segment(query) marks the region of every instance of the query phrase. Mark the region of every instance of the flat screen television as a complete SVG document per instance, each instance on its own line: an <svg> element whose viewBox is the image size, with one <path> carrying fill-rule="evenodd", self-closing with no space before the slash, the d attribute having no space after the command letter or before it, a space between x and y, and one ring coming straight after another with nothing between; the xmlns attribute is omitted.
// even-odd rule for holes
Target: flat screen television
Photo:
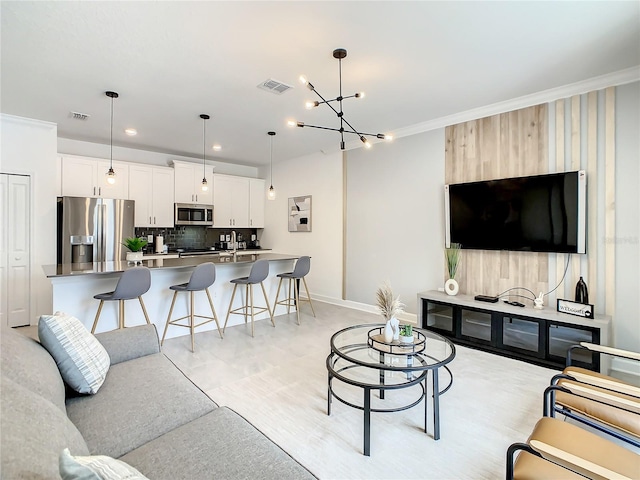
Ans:
<svg viewBox="0 0 640 480"><path fill-rule="evenodd" d="M445 185L445 242L447 247L456 242L466 249L499 250L568 253L586 253L586 174L583 170L559 173Z"/></svg>

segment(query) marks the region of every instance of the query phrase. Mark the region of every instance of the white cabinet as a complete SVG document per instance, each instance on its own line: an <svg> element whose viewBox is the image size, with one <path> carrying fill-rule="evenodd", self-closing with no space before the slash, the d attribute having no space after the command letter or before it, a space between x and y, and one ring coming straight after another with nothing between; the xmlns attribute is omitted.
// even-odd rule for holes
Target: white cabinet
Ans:
<svg viewBox="0 0 640 480"><path fill-rule="evenodd" d="M265 187L265 180L261 179L255 179L251 178L249 181L249 226L253 228L263 228L265 219L265 198L266 194Z"/></svg>
<svg viewBox="0 0 640 480"><path fill-rule="evenodd" d="M202 164L196 164L185 162L174 161L175 183L175 203L194 203L210 205L213 204L213 183L212 179L213 173L213 167L208 165L203 168ZM202 191L202 183L203 175L205 175L208 182L208 191Z"/></svg>
<svg viewBox="0 0 640 480"><path fill-rule="evenodd" d="M174 227L174 170L170 168L131 164L129 168L130 181L129 198L135 201L135 227Z"/></svg>
<svg viewBox="0 0 640 480"><path fill-rule="evenodd" d="M116 181L112 186L106 182L106 174L110 165L110 161L94 158L63 155L61 159L61 176L62 182L61 191L63 196L90 197L100 197L107 198L128 199L129 183L128 164L121 162L113 162L113 166L116 176Z"/></svg>
<svg viewBox="0 0 640 480"><path fill-rule="evenodd" d="M215 174L217 175L213 175L214 200L214 227L250 227L249 223L249 178Z"/></svg>

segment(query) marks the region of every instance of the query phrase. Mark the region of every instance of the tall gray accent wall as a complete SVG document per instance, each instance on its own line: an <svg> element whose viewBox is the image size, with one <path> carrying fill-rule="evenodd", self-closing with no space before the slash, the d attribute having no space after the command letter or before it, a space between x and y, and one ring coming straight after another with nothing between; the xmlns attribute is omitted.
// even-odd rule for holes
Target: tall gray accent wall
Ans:
<svg viewBox="0 0 640 480"><path fill-rule="evenodd" d="M349 150L346 157L346 300L374 305L376 288L386 281L390 283L396 295L400 295L408 313L417 313L417 292L441 287L444 274L444 128L398 139L391 143L379 143L368 149Z"/></svg>
<svg viewBox="0 0 640 480"><path fill-rule="evenodd" d="M614 341L616 347L636 351L640 351L640 194L640 81L616 87L616 161L615 200L616 215L615 238L604 240L608 242L615 242L615 288Z"/></svg>

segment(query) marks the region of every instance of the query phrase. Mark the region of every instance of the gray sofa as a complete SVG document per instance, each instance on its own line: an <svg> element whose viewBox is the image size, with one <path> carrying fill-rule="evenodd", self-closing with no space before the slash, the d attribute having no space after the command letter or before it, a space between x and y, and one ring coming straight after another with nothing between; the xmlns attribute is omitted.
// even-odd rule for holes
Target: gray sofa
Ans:
<svg viewBox="0 0 640 480"><path fill-rule="evenodd" d="M160 350L156 329L152 324L95 335L109 353L111 364L105 382L95 395L70 394L59 373L55 361L38 342L11 329L1 328L0 436L1 464L0 477L8 479L59 479L58 461L61 451L68 447L72 455L107 455L121 460L133 466L150 479L311 479L315 477L285 452L239 415L229 408L220 407L192 383Z"/></svg>

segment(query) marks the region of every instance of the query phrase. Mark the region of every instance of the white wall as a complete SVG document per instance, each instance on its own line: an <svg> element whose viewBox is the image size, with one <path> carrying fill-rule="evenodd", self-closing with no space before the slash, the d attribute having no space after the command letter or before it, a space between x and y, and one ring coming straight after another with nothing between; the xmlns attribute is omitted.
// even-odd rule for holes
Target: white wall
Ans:
<svg viewBox="0 0 640 480"><path fill-rule="evenodd" d="M265 223L268 227L264 231L261 238L261 246L273 249L277 252L306 255L312 256L308 283L313 297L333 301L340 300L342 288L342 211L343 207L342 194L342 153L326 154L319 153L273 164L273 185L277 193L277 198L273 201L266 201ZM302 195L312 195L312 232L288 232L287 198ZM267 176L267 186L271 182Z"/></svg>
<svg viewBox="0 0 640 480"><path fill-rule="evenodd" d="M167 166L171 160L176 160L199 163L203 160L195 158L124 147L113 146L113 160L155 165L162 166ZM58 138L58 152L64 154L85 156L109 159L109 145L62 138ZM254 178L258 177L256 167L236 165L219 161L213 161L207 160L206 163L214 166L214 173L228 174Z"/></svg>
<svg viewBox="0 0 640 480"><path fill-rule="evenodd" d="M388 281L406 307L405 312L417 314L417 292L436 289L441 286L444 275L444 128L398 139L391 143L379 143L368 149L351 150L347 154L347 228L346 299L370 305L375 304L375 292L381 284Z"/></svg>
<svg viewBox="0 0 640 480"><path fill-rule="evenodd" d="M31 287L32 291L31 314L31 324L37 324L37 320L41 314L51 313L52 297L51 284L42 271L42 265L56 264L56 170L57 128L56 124L2 114L0 118L1 133L0 164L0 172L5 173L31 175L31 205L32 211L31 228Z"/></svg>
<svg viewBox="0 0 640 480"><path fill-rule="evenodd" d="M616 168L615 199L616 215L615 238L604 241L615 241L615 286L614 341L616 347L640 352L640 187L640 81L616 88ZM624 368L619 365L613 368ZM636 373L640 373L636 367Z"/></svg>

